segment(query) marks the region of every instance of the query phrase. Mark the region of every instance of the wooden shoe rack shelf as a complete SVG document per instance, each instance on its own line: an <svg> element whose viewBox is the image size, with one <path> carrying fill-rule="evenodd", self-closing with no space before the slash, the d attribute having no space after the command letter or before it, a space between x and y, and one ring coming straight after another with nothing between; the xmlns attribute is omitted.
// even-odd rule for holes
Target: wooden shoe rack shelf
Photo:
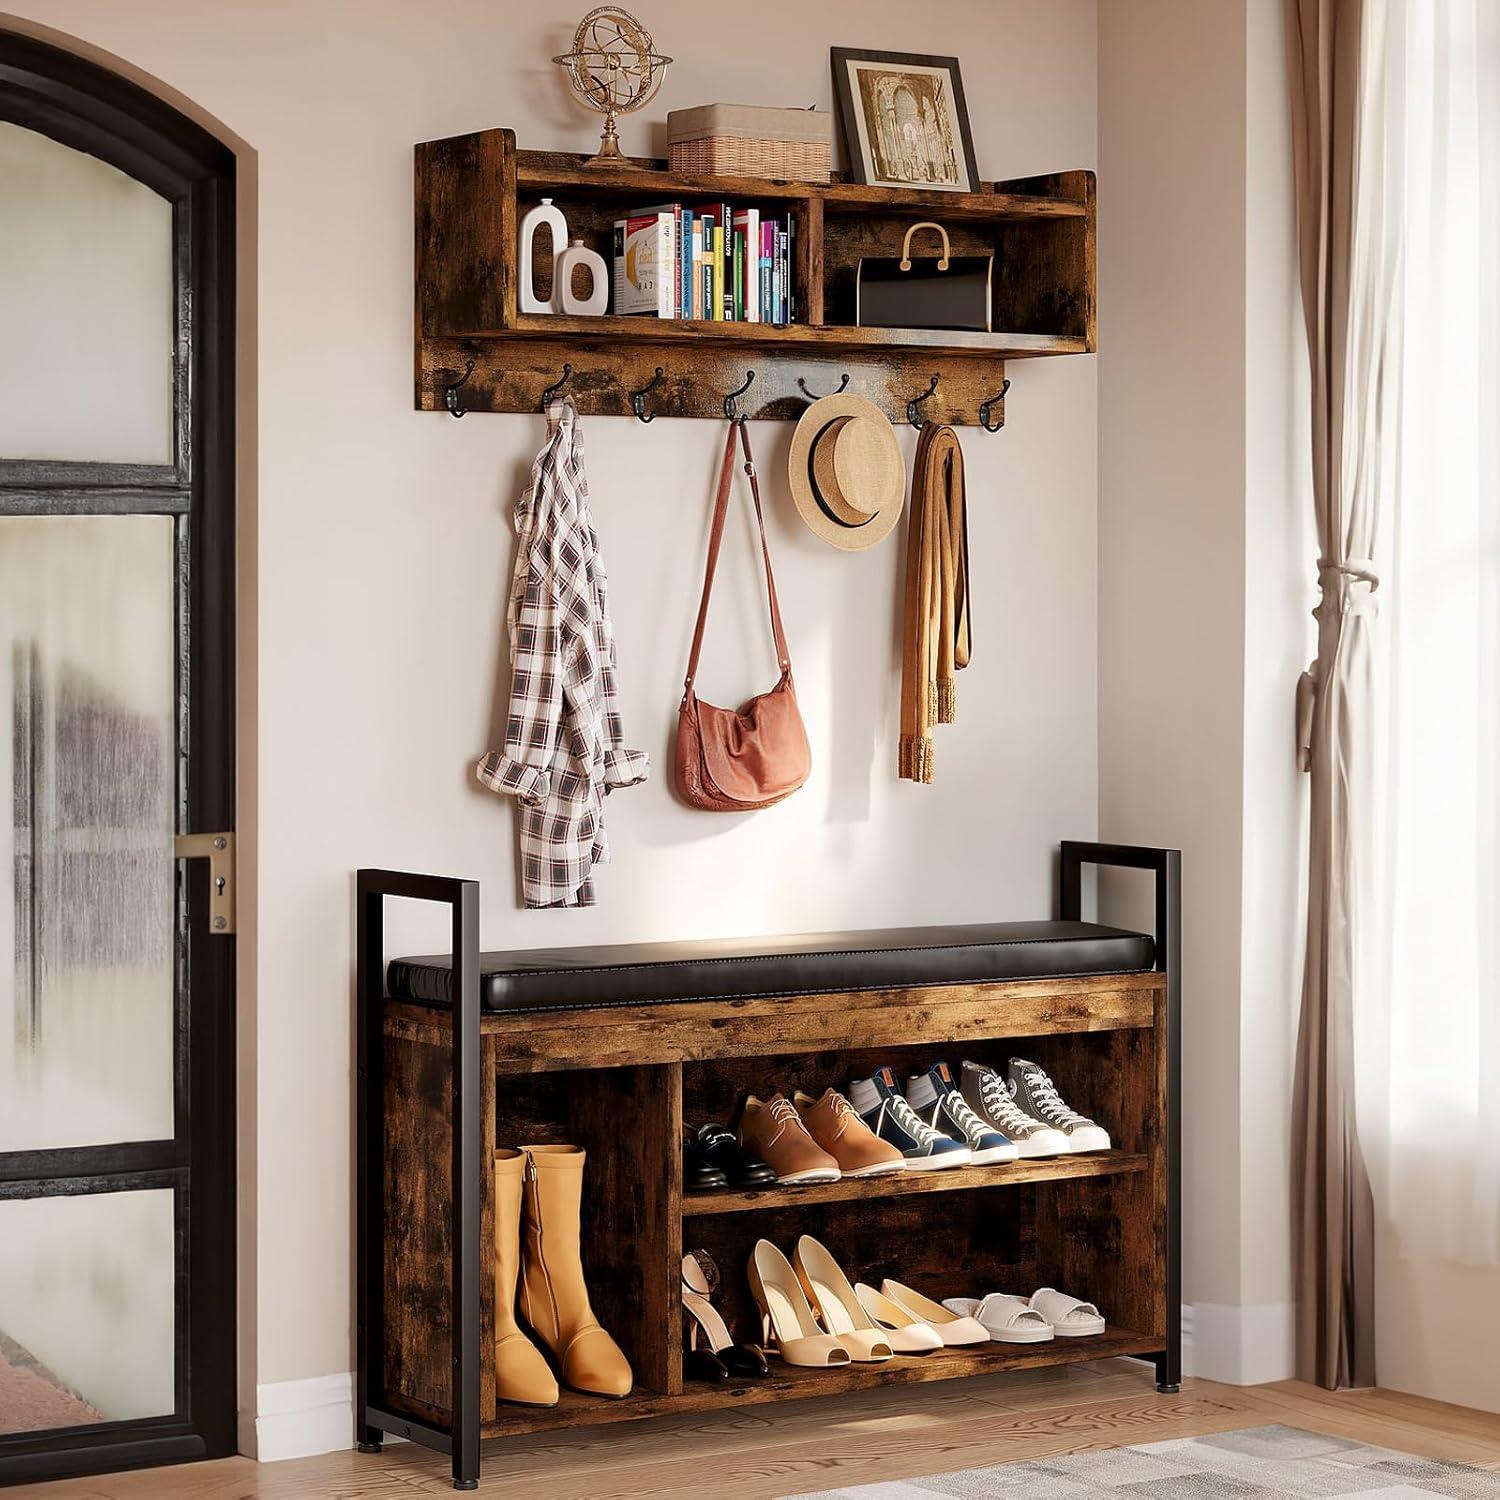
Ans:
<svg viewBox="0 0 1500 1500"><path fill-rule="evenodd" d="M479 1440L576 1425L789 1400L860 1388L1123 1355L1153 1358L1164 1388L1179 1380L1177 1175L1178 881L1176 852L1100 845L1063 845L1061 917L1076 917L1084 863L1126 864L1156 872L1156 967L1144 972L500 1014L480 1012L476 883L368 870L359 875L359 1419L362 1445L373 1448L389 1432L451 1453L456 1485L470 1489L478 1474ZM1108 1129L1114 1149L1096 1154L809 1186L686 1194L682 1191L682 1124L726 1118L745 1089L819 1092L889 1062L901 1077L940 1057L1000 1064L1013 1054L1034 1059L1052 1075L1064 1097ZM685 1250L707 1248L724 1273L715 1299L740 1338L758 1336L744 1268L754 1241L764 1235L789 1252L802 1232L824 1241L853 1279L897 1278L935 1296L1051 1285L1099 1304L1110 1324L1104 1336L1019 1346L993 1345L826 1371L788 1369L773 1358L770 1379L716 1385L683 1381L679 1263ZM585 1147L583 1257L595 1312L632 1362L636 1387L620 1401L565 1392L551 1409L496 1403L493 1364L493 1149L546 1141ZM455 1008L434 1008L384 998L382 904L391 895L452 905Z"/></svg>
<svg viewBox="0 0 1500 1500"><path fill-rule="evenodd" d="M812 397L842 387L872 401L894 421L907 421L908 402L934 387L919 409L929 419L955 424L1003 423L1006 360L1090 353L1096 349L1095 178L1082 170L981 185L969 193L672 173L661 160L633 159L616 168L600 169L578 154L518 150L512 130L493 129L419 144L416 149L416 407L425 410L536 412L542 392L569 373L566 388L583 414L632 415L631 393L650 389L640 415L723 417L723 397L756 373L738 408L752 418L797 418ZM724 202L795 222L795 322L787 324L521 313L518 294L519 219L545 197L555 201L573 234L611 263L613 222L644 205L679 202L689 207ZM934 219L946 226L954 255L993 255L992 332L858 326L855 275L861 256L899 255L909 226ZM551 296L551 253L545 236L536 237L539 295Z"/></svg>

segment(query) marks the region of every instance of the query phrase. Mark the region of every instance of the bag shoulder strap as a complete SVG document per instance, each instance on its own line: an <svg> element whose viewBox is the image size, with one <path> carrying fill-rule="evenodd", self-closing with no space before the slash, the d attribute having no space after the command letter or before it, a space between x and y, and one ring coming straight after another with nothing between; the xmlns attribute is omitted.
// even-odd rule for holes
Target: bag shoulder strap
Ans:
<svg viewBox="0 0 1500 1500"><path fill-rule="evenodd" d="M775 584L756 471L744 418L731 422L727 436L712 521L704 582L685 681L685 690L690 691L697 672L713 583L725 525L733 474L735 437L737 428L744 455L744 468L749 477L762 548L767 583L770 619L779 664L784 675L790 671L790 663Z"/></svg>

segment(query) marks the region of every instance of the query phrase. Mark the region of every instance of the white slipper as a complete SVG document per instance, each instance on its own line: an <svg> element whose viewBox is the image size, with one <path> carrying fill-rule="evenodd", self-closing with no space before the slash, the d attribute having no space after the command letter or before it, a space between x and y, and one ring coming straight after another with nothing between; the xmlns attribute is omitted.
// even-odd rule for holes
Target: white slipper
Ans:
<svg viewBox="0 0 1500 1500"><path fill-rule="evenodd" d="M1043 1315L1029 1306L1025 1299L1010 1294L992 1293L981 1299L965 1298L943 1299L943 1307L961 1316L974 1318L988 1331L992 1341L1015 1343L1046 1342L1054 1337L1053 1327Z"/></svg>
<svg viewBox="0 0 1500 1500"><path fill-rule="evenodd" d="M1032 1295L1028 1305L1047 1321L1058 1336L1069 1337L1095 1336L1105 1332L1106 1322L1095 1305L1067 1295L1050 1288L1042 1288Z"/></svg>

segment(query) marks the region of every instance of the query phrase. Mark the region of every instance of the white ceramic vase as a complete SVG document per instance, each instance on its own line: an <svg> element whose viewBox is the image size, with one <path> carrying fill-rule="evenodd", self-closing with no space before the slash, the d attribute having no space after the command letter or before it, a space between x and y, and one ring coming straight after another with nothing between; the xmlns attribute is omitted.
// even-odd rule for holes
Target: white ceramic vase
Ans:
<svg viewBox="0 0 1500 1500"><path fill-rule="evenodd" d="M552 313L558 300L556 290L560 283L556 268L567 242L566 220L561 210L555 207L551 198L543 198L539 205L528 211L521 221L519 238L520 242L519 304L521 313ZM549 232L554 266L554 295L552 300L544 301L536 294L534 274L534 242L537 231L544 228Z"/></svg>
<svg viewBox="0 0 1500 1500"><path fill-rule="evenodd" d="M572 315L600 316L607 311L609 290L608 268L603 257L585 245L581 239L575 237L554 264L554 306L556 310ZM582 298L574 294L574 272L581 266L587 268L590 283L588 294Z"/></svg>

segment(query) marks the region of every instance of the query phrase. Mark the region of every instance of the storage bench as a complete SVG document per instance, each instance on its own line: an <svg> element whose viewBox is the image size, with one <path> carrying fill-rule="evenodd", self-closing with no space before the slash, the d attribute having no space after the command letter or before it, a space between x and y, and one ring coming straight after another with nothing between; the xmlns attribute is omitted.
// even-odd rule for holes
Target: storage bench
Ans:
<svg viewBox="0 0 1500 1500"><path fill-rule="evenodd" d="M1163 1389L1179 1382L1177 1139L1179 868L1177 851L1064 843L1058 921L718 942L480 954L475 882L368 869L358 873L358 1424L362 1450L398 1434L450 1454L457 1488L477 1482L480 1438L1118 1355L1152 1357ZM901 1077L941 1057L1003 1064L1016 1053L1040 1063L1067 1098L1110 1131L1110 1152L821 1184L683 1194L682 1124L727 1117L745 1090L819 1093L889 1062ZM750 1338L757 1322L742 1270L758 1237L786 1247L810 1233L867 1282L890 1276L943 1296L957 1287L1027 1291L1049 1283L1099 1304L1110 1324L1103 1337L941 1351L929 1357L823 1370L790 1369L773 1358L770 1379L713 1386L683 1381L679 1264L685 1249L707 1248L724 1271L718 1298L731 1325ZM617 1402L565 1391L555 1408L512 1406L494 1398L493 1149L550 1141L587 1149L583 1253L594 1310L632 1362L635 1390ZM1087 862L1147 868L1156 876L1155 934L1129 933L1080 921L1081 867ZM442 901L453 907L452 954L384 963L382 917L385 896Z"/></svg>

